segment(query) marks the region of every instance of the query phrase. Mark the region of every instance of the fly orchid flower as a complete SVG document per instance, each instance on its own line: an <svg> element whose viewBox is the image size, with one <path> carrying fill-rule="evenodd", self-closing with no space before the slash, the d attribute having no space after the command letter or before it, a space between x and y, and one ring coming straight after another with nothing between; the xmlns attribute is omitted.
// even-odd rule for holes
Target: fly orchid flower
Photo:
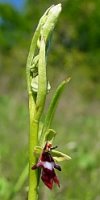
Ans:
<svg viewBox="0 0 100 200"><path fill-rule="evenodd" d="M61 171L61 167L57 164L55 162L53 158L50 153L51 150L56 148L57 146L56 147L52 147L52 144L48 142L46 142L46 144L43 150L42 151L42 152L38 161L37 164L36 163L33 167L32 165L32 170L39 168L41 168L42 169L41 174L41 178L45 185L50 189L52 189L53 185L53 182L57 184L60 188L60 185L58 177L56 175L54 168L59 170L60 171Z"/></svg>

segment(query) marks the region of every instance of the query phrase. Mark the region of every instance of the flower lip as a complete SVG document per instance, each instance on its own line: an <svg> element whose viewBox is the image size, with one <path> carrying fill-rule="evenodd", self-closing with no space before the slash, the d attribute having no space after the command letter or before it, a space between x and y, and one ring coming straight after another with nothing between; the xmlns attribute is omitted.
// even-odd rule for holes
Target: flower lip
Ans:
<svg viewBox="0 0 100 200"><path fill-rule="evenodd" d="M57 148L57 146L53 147L52 148L52 144L48 142L46 142L45 147L44 147L39 159L37 163L37 165L36 163L33 167L32 165L32 170L33 170L40 167L41 169L41 178L45 185L50 189L52 189L53 185L53 183L56 183L60 188L60 185L58 177L57 177L54 169L56 169L60 171L61 171L61 167L57 164L55 162L53 158L50 153L51 150Z"/></svg>
<svg viewBox="0 0 100 200"><path fill-rule="evenodd" d="M42 162L44 168L48 169L49 170L53 170L54 166L54 162L50 162L46 161L44 162Z"/></svg>

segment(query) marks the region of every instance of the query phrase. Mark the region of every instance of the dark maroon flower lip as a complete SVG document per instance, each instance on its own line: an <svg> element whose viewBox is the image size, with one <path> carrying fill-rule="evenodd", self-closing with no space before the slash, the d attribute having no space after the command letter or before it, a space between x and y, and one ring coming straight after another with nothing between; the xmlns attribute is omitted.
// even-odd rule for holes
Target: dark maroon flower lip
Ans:
<svg viewBox="0 0 100 200"><path fill-rule="evenodd" d="M60 187L59 179L58 178L56 175L54 168L60 171L61 171L61 167L56 163L55 162L53 158L50 153L51 150L56 148L57 147L52 147L52 144L48 142L46 142L46 144L43 150L37 163L37 165L36 163L33 167L32 165L32 170L33 170L37 168L41 168L41 178L45 185L50 189L52 189L53 185L53 183L55 183Z"/></svg>

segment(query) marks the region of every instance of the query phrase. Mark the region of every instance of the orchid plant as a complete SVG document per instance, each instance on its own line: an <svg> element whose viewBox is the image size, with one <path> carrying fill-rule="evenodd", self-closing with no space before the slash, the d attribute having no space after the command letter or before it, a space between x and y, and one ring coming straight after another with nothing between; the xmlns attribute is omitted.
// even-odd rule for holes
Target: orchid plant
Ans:
<svg viewBox="0 0 100 200"><path fill-rule="evenodd" d="M27 164L24 169L8 196L8 200L13 199L14 195L20 190L28 175L28 168L29 170L29 185L28 200L38 200L38 191L40 179L40 176L43 182L49 189L53 189L53 182L60 188L60 183L58 178L55 172L55 169L61 171L61 167L57 162L71 159L71 157L59 151L55 150L57 146L53 147L53 141L56 135L56 131L51 128L51 124L53 119L57 104L65 85L69 82L70 78L68 78L61 82L57 88L52 98L46 114L45 113L44 121L40 120L45 106L46 96L50 91L51 87L47 77L47 58L51 40L53 31L58 18L61 11L61 4L57 4L59 5L54 5L47 9L43 16L41 18L34 34L33 37L30 48L26 66L27 86L29 101L30 130L29 135L29 165Z"/></svg>
<svg viewBox="0 0 100 200"><path fill-rule="evenodd" d="M59 180L56 174L54 169L61 171L61 167L55 162L60 161L71 158L69 156L61 152L55 150L55 147L52 146L53 140L56 134L55 130L51 129L51 125L54 114L58 100L62 92L65 85L69 80L69 79L64 80L57 88L54 95L51 100L48 110L46 114L44 122L41 122L41 118L44 108L47 95L51 88L50 84L47 77L47 58L48 52L53 31L58 18L61 11L61 4L57 4L59 5L54 5L49 8L44 14L41 18L34 34L31 44L26 66L27 84L29 100L30 125L29 144L29 189L28 200L38 200L38 191L39 181L40 176L45 185L50 189L52 189L54 181L59 187L60 185ZM41 170L34 170L38 168L41 168Z"/></svg>

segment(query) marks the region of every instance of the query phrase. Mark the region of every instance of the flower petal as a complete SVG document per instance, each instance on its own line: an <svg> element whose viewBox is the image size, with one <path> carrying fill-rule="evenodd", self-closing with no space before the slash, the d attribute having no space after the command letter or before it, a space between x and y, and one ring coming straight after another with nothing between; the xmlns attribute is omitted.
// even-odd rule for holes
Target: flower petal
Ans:
<svg viewBox="0 0 100 200"><path fill-rule="evenodd" d="M56 173L53 179L56 184L60 187L60 184L58 179L56 175Z"/></svg>
<svg viewBox="0 0 100 200"><path fill-rule="evenodd" d="M54 168L55 168L60 171L61 171L61 168L58 164L54 163Z"/></svg>
<svg viewBox="0 0 100 200"><path fill-rule="evenodd" d="M70 160L71 158L71 157L59 151L53 150L51 152L51 156L53 157L55 161L59 162L65 160Z"/></svg>
<svg viewBox="0 0 100 200"><path fill-rule="evenodd" d="M48 168L44 168L42 169L41 178L42 180L46 186L50 189L52 189L53 185L53 181L54 182L60 187L60 184L58 179L53 168L53 170L46 169Z"/></svg>
<svg viewBox="0 0 100 200"><path fill-rule="evenodd" d="M41 178L45 185L50 189L52 189L53 185L53 179L51 175L51 170L49 170L46 168L45 167L42 171L41 176Z"/></svg>

